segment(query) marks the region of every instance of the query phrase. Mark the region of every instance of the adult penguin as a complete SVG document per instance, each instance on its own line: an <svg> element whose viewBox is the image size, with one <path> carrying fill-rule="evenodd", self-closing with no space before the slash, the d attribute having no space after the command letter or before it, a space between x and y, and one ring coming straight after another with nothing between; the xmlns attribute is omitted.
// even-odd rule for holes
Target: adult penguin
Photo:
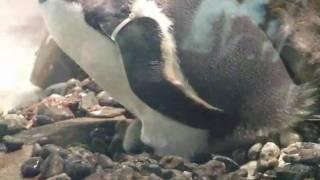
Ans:
<svg viewBox="0 0 320 180"><path fill-rule="evenodd" d="M266 134L289 126L311 114L317 101L314 97L317 90L315 81L297 86L290 76L280 57L263 31L257 25L263 17L262 8L267 1L252 2L232 0L228 1L208 0L56 0L39 0L48 29L59 46L83 68L93 79L142 121L141 132L141 141L154 148L156 154L174 154L190 157L197 153L208 151L215 142L238 138L244 139ZM125 140L124 147L130 149L129 142ZM138 128L132 128L135 135Z"/></svg>

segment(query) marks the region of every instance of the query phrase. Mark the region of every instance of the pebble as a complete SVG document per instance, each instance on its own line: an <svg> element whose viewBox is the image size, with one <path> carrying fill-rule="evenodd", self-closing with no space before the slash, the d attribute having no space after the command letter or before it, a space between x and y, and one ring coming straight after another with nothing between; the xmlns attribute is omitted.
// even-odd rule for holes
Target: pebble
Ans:
<svg viewBox="0 0 320 180"><path fill-rule="evenodd" d="M203 179L206 178L211 179L215 179L219 177L220 177L226 173L226 168L224 163L219 161L213 160L212 160L204 164L199 166L193 170L193 174L194 172L198 177Z"/></svg>
<svg viewBox="0 0 320 180"><path fill-rule="evenodd" d="M43 146L41 151L40 153L42 158L45 159L51 154L56 153L60 155L61 157L66 158L69 153L68 151L59 146L51 144L48 144Z"/></svg>
<svg viewBox="0 0 320 180"><path fill-rule="evenodd" d="M53 94L58 94L63 96L67 94L68 88L68 84L65 82L60 82L62 83L57 83L50 86L45 89L45 95L48 96L52 95Z"/></svg>
<svg viewBox="0 0 320 180"><path fill-rule="evenodd" d="M89 116L91 117L100 118L112 118L122 115L126 112L126 110L122 108L117 108L105 106L102 107L97 110L89 112Z"/></svg>
<svg viewBox="0 0 320 180"><path fill-rule="evenodd" d="M189 169L185 166L185 162L184 158L177 156L170 155L162 157L160 161L159 162L159 163L162 168L169 169L175 169L184 170Z"/></svg>
<svg viewBox="0 0 320 180"><path fill-rule="evenodd" d="M50 117L46 115L37 115L35 118L35 122L36 126L40 126L49 124L54 123L54 120Z"/></svg>
<svg viewBox="0 0 320 180"><path fill-rule="evenodd" d="M163 169L162 172L162 177L165 179L174 179L178 180L179 179L184 180L188 180L190 179L186 179L182 172L178 170L172 169Z"/></svg>
<svg viewBox="0 0 320 180"><path fill-rule="evenodd" d="M70 89L76 87L80 87L81 85L81 81L80 81L76 79L72 78L73 79L70 79L66 82L69 89L70 87Z"/></svg>
<svg viewBox="0 0 320 180"><path fill-rule="evenodd" d="M108 93L105 91L101 91L101 92L97 94L97 98L100 105L102 106L106 106L121 107L121 105L110 96L109 93Z"/></svg>
<svg viewBox="0 0 320 180"><path fill-rule="evenodd" d="M82 94L79 105L81 109L86 110L84 111L88 111L95 106L97 106L99 104L97 99L94 93L92 92L88 92L90 93L82 93Z"/></svg>
<svg viewBox="0 0 320 180"><path fill-rule="evenodd" d="M53 121L59 121L74 118L75 116L71 110L67 107L63 105L56 105L52 106L43 104L41 104L38 106L38 110L37 114L40 115L45 115L50 117L55 120Z"/></svg>
<svg viewBox="0 0 320 180"><path fill-rule="evenodd" d="M258 171L261 172L266 171L264 170L272 169L278 166L279 162L278 163L278 159L280 155L280 149L275 143L269 142L265 144L261 150L259 157L258 164Z"/></svg>
<svg viewBox="0 0 320 180"><path fill-rule="evenodd" d="M23 177L33 177L37 176L40 172L40 166L43 160L41 159L43 158L37 157L33 157L24 162L22 166L21 167L21 173Z"/></svg>
<svg viewBox="0 0 320 180"><path fill-rule="evenodd" d="M0 123L0 130L5 130L5 134L14 134L19 132L25 129L26 126L28 122L23 116L15 114L7 114ZM4 126L6 125L7 127Z"/></svg>
<svg viewBox="0 0 320 180"><path fill-rule="evenodd" d="M257 160L259 158L260 152L263 146L263 144L261 143L257 143L251 147L248 152L248 156L249 160Z"/></svg>
<svg viewBox="0 0 320 180"><path fill-rule="evenodd" d="M80 158L73 156L69 156L65 161L65 171L71 179L82 179L88 176L94 172L94 166L87 161L84 160Z"/></svg>
<svg viewBox="0 0 320 180"><path fill-rule="evenodd" d="M45 159L40 168L40 173L42 178L49 178L60 174L63 173L64 167L64 161L61 156L57 153L52 153Z"/></svg>
<svg viewBox="0 0 320 180"><path fill-rule="evenodd" d="M36 142L37 143L41 146L43 146L47 144L50 144L51 142L50 138L45 136L43 136L39 138Z"/></svg>
<svg viewBox="0 0 320 180"><path fill-rule="evenodd" d="M95 153L94 156L96 157L97 161L97 165L101 166L104 169L113 168L119 164L115 162L114 163L112 159L107 156L103 154Z"/></svg>
<svg viewBox="0 0 320 180"><path fill-rule="evenodd" d="M301 142L302 141L302 137L297 133L292 131L286 131L282 133L280 133L280 142L283 147L289 146L289 145L297 142Z"/></svg>
<svg viewBox="0 0 320 180"><path fill-rule="evenodd" d="M7 149L7 152L11 152L21 149L24 144L23 140L20 139L12 136L7 135L3 137L3 142Z"/></svg>
<svg viewBox="0 0 320 180"><path fill-rule="evenodd" d="M87 89L92 91L96 93L98 93L104 90L96 84L92 79L88 78L86 79L84 79L81 83L81 85L83 89Z"/></svg>

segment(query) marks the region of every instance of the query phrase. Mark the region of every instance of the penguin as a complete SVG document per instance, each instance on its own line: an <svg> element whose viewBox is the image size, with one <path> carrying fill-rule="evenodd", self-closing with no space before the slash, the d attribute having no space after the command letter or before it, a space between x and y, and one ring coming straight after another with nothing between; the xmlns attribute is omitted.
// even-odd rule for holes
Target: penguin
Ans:
<svg viewBox="0 0 320 180"><path fill-rule="evenodd" d="M311 116L318 102L315 96L318 91L318 79L300 85L294 82L286 66L266 34L259 26L264 17L263 9L269 1L243 1L233 0L227 1L207 0L44 0L38 0L49 32L61 48L91 77L117 100L141 120L141 127L128 132L126 137L130 137L131 132L135 138L139 129L140 138L143 143L153 148L155 153L160 155L174 154L189 158L199 153L210 151L212 146L230 139L247 139L268 134L291 126L296 123ZM125 139L123 147L128 150L133 143Z"/></svg>

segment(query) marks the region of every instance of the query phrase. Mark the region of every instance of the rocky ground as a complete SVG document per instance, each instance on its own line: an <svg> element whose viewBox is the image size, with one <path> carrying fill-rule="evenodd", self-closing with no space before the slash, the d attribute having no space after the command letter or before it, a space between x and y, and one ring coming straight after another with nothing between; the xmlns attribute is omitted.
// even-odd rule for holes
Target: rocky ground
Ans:
<svg viewBox="0 0 320 180"><path fill-rule="evenodd" d="M175 156L165 156L161 157L153 155L151 150L147 148L136 154L126 154L121 145L125 131L129 124L135 121L134 117L91 80L87 79L81 81L73 79L46 87L51 84L80 74L84 79L87 75L78 72L74 65L70 65L72 60L66 65L67 58L51 40L51 44L43 44L38 53L38 60L35 65L32 82L45 90L41 100L34 103L15 108L0 118L0 180L38 179L61 180L105 180L162 179L185 180L195 179L208 180L255 180L315 180L320 179L320 122L304 122L297 124L295 128L275 134L266 141L257 142L250 147L240 147L218 155L206 154L195 158L191 161ZM313 78L314 72L319 66L320 58L319 51L320 3L316 0L271 0L270 5L270 20L279 19L281 23L278 33L269 35L275 46L279 48L281 57L291 62L285 62L291 71L294 79L297 83L303 83ZM43 62L45 58L54 65L53 70L49 70L51 66ZM72 67L61 72L62 67L68 67ZM57 74L62 75L61 79L57 79ZM287 42L278 42L280 38ZM65 72L75 72L70 74Z"/></svg>
<svg viewBox="0 0 320 180"><path fill-rule="evenodd" d="M254 144L252 147L235 149L231 152L221 155L209 154L197 157L190 161L180 157L170 155L161 157L153 155L151 150L146 149L136 154L126 154L121 145L125 130L129 124L135 121L133 116L104 91L99 88L92 80L86 79L81 82L74 79L53 85L47 88L41 101L27 106L15 109L3 116L0 122L0 174L3 180L20 179L78 180L83 179L89 180L130 179L174 179L178 180L201 179L245 180L250 179L289 179L320 179L320 144L318 144L320 135L320 124L313 122L303 122L294 129L283 132L272 137L268 141Z"/></svg>

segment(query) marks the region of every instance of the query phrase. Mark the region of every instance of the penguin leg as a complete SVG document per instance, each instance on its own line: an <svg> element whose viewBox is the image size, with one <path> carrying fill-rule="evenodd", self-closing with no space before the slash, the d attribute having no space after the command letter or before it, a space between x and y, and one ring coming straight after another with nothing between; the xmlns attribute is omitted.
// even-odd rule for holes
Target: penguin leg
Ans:
<svg viewBox="0 0 320 180"><path fill-rule="evenodd" d="M141 134L141 132L142 124L140 120L136 120L130 124L125 133L124 141L123 142L123 146L125 151L131 153L139 153L143 151L143 146L144 146L140 138Z"/></svg>

